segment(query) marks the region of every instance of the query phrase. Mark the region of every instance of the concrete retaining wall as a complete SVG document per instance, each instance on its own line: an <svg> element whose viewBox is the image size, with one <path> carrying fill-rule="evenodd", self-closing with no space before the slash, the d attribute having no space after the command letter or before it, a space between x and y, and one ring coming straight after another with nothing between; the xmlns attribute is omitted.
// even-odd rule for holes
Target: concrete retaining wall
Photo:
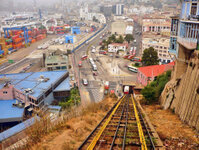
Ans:
<svg viewBox="0 0 199 150"><path fill-rule="evenodd" d="M164 109L168 109L168 108L172 109L175 113L179 115L180 119L192 127L196 128L199 132L199 52L195 52L190 59L188 65L187 63L187 68L185 72L181 77L177 78L173 78L166 86L161 96L161 98L160 102ZM179 70L175 68L174 73Z"/></svg>

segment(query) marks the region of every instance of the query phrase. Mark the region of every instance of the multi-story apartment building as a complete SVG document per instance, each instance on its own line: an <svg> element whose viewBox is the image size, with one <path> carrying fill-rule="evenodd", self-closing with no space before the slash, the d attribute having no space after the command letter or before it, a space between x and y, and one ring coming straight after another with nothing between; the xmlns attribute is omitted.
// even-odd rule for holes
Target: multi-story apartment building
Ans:
<svg viewBox="0 0 199 150"><path fill-rule="evenodd" d="M179 77L186 71L187 67L188 60L190 59L191 55L194 51L196 49L197 45L199 30L199 1L197 0L180 0L181 4L182 4L180 17L179 18L178 27L177 44L178 46L177 47L176 54L177 52L176 69L177 69L175 77Z"/></svg>
<svg viewBox="0 0 199 150"><path fill-rule="evenodd" d="M177 46L178 48L177 41L178 30L179 20L179 16L175 16L171 17L172 21L171 19L171 25L170 40L169 53L171 54L172 58L173 58L177 56Z"/></svg>
<svg viewBox="0 0 199 150"><path fill-rule="evenodd" d="M170 20L163 18L144 18L142 21L142 32L152 32L157 33L166 32L170 32L170 29L171 25Z"/></svg>
<svg viewBox="0 0 199 150"><path fill-rule="evenodd" d="M143 54L144 50L150 47L152 47L157 51L159 59L160 59L160 61L162 64L169 63L172 61L171 56L170 56L168 51L169 49L169 38L163 37L151 38L147 37L149 38L143 38L142 41L142 52Z"/></svg>
<svg viewBox="0 0 199 150"><path fill-rule="evenodd" d="M113 6L113 12L114 14L119 16L123 15L124 11L124 4L117 4Z"/></svg>

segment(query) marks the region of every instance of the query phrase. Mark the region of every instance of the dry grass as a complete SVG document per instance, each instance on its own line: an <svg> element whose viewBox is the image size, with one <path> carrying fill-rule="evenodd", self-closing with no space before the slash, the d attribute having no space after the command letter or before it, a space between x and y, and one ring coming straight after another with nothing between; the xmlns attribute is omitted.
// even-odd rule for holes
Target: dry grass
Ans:
<svg viewBox="0 0 199 150"><path fill-rule="evenodd" d="M191 149L195 149L195 144L199 142L199 138L197 138L197 134L199 134L187 125L182 122L176 114L172 113L172 111L170 110L162 110L160 106L161 105L145 105L144 108L151 122L155 128L160 137L164 144L164 145L168 145L169 148L167 149L172 149L171 146L175 147L175 149L179 149L178 148L183 150L186 149L186 150ZM179 143L184 143L184 146L181 147L176 147L180 145ZM178 141L177 143L176 145L176 141ZM187 147L185 147L186 144ZM192 148L187 148L190 147Z"/></svg>
<svg viewBox="0 0 199 150"><path fill-rule="evenodd" d="M58 123L54 124L50 123L49 119L47 119L47 117L42 118L40 122L38 122L33 126L26 131L27 135L29 135L28 143L19 149L45 150L46 149L51 150L55 149L59 150L66 149L68 150L73 149L77 149L80 145L85 139L101 120L105 115L108 110L114 105L117 99L115 98L107 97L101 102L97 104L96 103L92 103L90 104L86 107L79 106L78 108L72 108L64 113L64 114Z"/></svg>

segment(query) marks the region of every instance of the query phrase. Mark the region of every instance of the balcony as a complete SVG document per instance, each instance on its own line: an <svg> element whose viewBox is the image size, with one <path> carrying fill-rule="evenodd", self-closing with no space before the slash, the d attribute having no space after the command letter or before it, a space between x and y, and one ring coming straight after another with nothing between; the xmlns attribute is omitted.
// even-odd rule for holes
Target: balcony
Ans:
<svg viewBox="0 0 199 150"><path fill-rule="evenodd" d="M169 53L173 55L177 55L177 54L176 50L170 49L169 48Z"/></svg>
<svg viewBox="0 0 199 150"><path fill-rule="evenodd" d="M197 39L187 38L178 37L177 40L178 43L186 48L190 50L192 50L196 49L197 43Z"/></svg>

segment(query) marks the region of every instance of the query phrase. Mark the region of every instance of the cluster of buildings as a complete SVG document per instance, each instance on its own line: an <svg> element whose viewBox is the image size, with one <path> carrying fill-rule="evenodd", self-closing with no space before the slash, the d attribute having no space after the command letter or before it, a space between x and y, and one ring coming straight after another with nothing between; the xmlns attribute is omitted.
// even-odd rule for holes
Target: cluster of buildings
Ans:
<svg viewBox="0 0 199 150"><path fill-rule="evenodd" d="M169 37L165 35L161 34L161 27L151 25L147 27L143 23L143 29L142 50L143 50L149 47L153 47L158 53L159 58L160 58L162 63L169 63L164 65L158 65L146 67L142 67L138 69L138 74L137 81L142 84L146 86L149 81L151 81L152 77L159 75L163 72L167 70L168 68L171 69L173 65L171 62L175 59L175 73L174 75L176 79L181 76L186 70L188 65L188 61L195 50L199 50L198 46L199 20L199 12L198 10L199 2L195 0L181 0L182 6L180 15L175 15L170 18L170 27L166 23L165 29L170 31L170 35ZM153 37L149 38L149 35L145 35L145 32L150 32ZM158 35L154 35L153 32L160 32ZM164 26L162 29L164 30Z"/></svg>
<svg viewBox="0 0 199 150"><path fill-rule="evenodd" d="M65 69L61 71L31 72L27 73L5 74L0 75L0 123L1 131L16 125L32 116L33 110L37 113L41 110L46 111L50 105L53 101L62 99L70 96L70 88L69 73ZM0 133L0 140L2 138Z"/></svg>
<svg viewBox="0 0 199 150"><path fill-rule="evenodd" d="M171 23L170 19L166 18L158 18L154 17L156 18L144 18L142 21L142 52L143 54L144 50L150 47L152 47L157 51L160 62L162 64L170 63L174 58L169 54L170 38Z"/></svg>
<svg viewBox="0 0 199 150"><path fill-rule="evenodd" d="M100 23L105 24L106 23L106 19L104 15L101 13L89 12L88 5L88 4L84 5L80 8L80 19L85 20L91 21L95 19L94 18L100 22Z"/></svg>

